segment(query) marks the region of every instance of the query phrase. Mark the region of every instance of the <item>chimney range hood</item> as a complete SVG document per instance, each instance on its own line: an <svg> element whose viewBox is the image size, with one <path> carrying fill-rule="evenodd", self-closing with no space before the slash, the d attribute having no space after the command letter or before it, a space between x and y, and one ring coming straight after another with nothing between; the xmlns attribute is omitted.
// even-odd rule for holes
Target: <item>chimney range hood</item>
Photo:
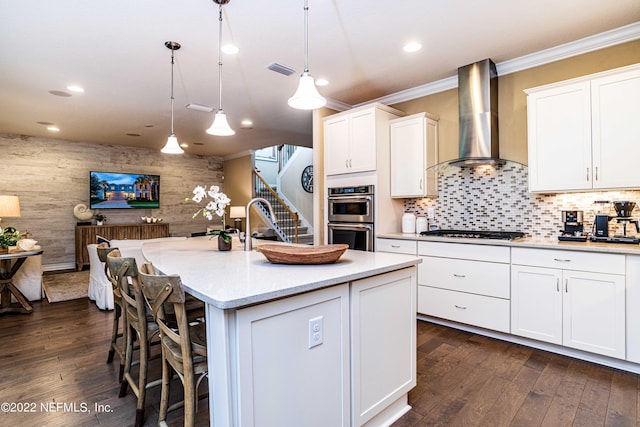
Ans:
<svg viewBox="0 0 640 427"><path fill-rule="evenodd" d="M484 164L501 164L505 162L499 158L498 123L498 78L495 64L489 59L458 68L459 126L459 158L450 162L450 166L469 167Z"/></svg>

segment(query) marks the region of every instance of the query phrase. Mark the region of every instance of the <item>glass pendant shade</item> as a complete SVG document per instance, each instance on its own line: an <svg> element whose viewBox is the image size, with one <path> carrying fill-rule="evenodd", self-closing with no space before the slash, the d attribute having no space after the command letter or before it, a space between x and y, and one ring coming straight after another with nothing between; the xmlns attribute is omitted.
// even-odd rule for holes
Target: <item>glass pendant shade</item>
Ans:
<svg viewBox="0 0 640 427"><path fill-rule="evenodd" d="M167 142L163 148L161 150L162 153L171 154L181 154L185 151L180 147L176 136L173 133L168 137Z"/></svg>
<svg viewBox="0 0 640 427"><path fill-rule="evenodd" d="M326 99L318 93L313 77L306 70L301 76L297 90L294 94L288 101L288 105L293 108L307 110L317 109L326 105Z"/></svg>
<svg viewBox="0 0 640 427"><path fill-rule="evenodd" d="M227 121L226 115L222 109L218 109L215 115L212 125L205 131L209 134L217 136L230 136L235 134L235 132L229 125Z"/></svg>

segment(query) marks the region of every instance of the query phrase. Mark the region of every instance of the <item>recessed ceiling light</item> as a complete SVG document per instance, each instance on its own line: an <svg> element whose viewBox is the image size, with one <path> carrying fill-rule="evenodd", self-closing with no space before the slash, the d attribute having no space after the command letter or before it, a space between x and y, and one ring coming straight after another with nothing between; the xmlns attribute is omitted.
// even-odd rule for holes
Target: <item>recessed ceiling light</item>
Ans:
<svg viewBox="0 0 640 427"><path fill-rule="evenodd" d="M137 133L126 133L127 136L134 137L140 137L141 135Z"/></svg>
<svg viewBox="0 0 640 427"><path fill-rule="evenodd" d="M253 122L252 121L248 119L245 119L241 121L241 125L244 126L252 126L253 124Z"/></svg>
<svg viewBox="0 0 640 427"><path fill-rule="evenodd" d="M153 124L145 124L144 126L148 128L150 128L154 126Z"/></svg>
<svg viewBox="0 0 640 427"><path fill-rule="evenodd" d="M50 90L49 93L56 96L66 97L70 97L72 96L70 93L62 91L56 90Z"/></svg>
<svg viewBox="0 0 640 427"><path fill-rule="evenodd" d="M183 142L179 144L181 146L179 147L186 148L189 146L187 143L186 143Z"/></svg>
<svg viewBox="0 0 640 427"><path fill-rule="evenodd" d="M194 142L193 145L196 145L201 146L205 144L201 142L200 142Z"/></svg>
<svg viewBox="0 0 640 427"><path fill-rule="evenodd" d="M222 45L221 50L226 54L232 54L230 55L236 54L239 52L239 48L236 46L232 44L227 44L223 46Z"/></svg>
<svg viewBox="0 0 640 427"><path fill-rule="evenodd" d="M38 121L37 124L39 124L49 126L54 125L54 123L45 121Z"/></svg>
<svg viewBox="0 0 640 427"><path fill-rule="evenodd" d="M417 42L408 42L403 48L404 51L407 52L414 52L419 51L422 47L421 43Z"/></svg>
<svg viewBox="0 0 640 427"><path fill-rule="evenodd" d="M329 84L328 80L327 80L323 78L318 78L320 79L315 80L315 84L318 86L327 86Z"/></svg>
<svg viewBox="0 0 640 427"><path fill-rule="evenodd" d="M50 126L46 128L48 129L46 130L48 130L52 132L58 132L61 130L58 127L54 126Z"/></svg>
<svg viewBox="0 0 640 427"><path fill-rule="evenodd" d="M73 92L79 93L83 93L85 91L84 88L81 87L77 85L71 85L67 86L67 89Z"/></svg>

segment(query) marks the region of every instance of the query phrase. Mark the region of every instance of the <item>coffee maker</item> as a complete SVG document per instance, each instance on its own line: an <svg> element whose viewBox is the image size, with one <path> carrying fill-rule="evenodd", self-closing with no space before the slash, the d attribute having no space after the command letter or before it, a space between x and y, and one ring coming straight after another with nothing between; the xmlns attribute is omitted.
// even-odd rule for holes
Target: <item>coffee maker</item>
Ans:
<svg viewBox="0 0 640 427"><path fill-rule="evenodd" d="M562 215L563 229L560 230L561 234L558 238L561 241L574 241L585 242L588 238L584 235L583 216L583 211L571 210L573 211L562 211Z"/></svg>
<svg viewBox="0 0 640 427"><path fill-rule="evenodd" d="M595 217L593 235L590 240L596 242L621 243L627 243L636 244L640 243L640 238L627 235L627 224L634 224L637 232L640 235L640 228L638 220L632 218L631 214L636 204L635 202L623 201L616 201L612 202L604 201L596 201L597 207ZM618 224L622 224L623 229L623 233L611 236L609 230L609 224L614 218ZM617 215L613 216L609 215L612 203Z"/></svg>

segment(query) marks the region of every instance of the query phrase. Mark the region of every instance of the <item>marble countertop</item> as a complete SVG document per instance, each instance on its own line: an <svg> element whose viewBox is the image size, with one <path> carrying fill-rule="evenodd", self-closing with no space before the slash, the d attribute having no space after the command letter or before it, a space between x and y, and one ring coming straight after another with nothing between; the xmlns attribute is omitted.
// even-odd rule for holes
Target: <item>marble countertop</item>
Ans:
<svg viewBox="0 0 640 427"><path fill-rule="evenodd" d="M566 242L553 239L533 238L529 237L513 240L503 240L481 239L467 238L425 237L415 234L390 233L376 235L377 238L395 239L404 240L442 242L466 244L472 244L498 246L520 247L563 250L631 255L640 255L640 245L636 244L586 242Z"/></svg>
<svg viewBox="0 0 640 427"><path fill-rule="evenodd" d="M388 272L416 265L422 261L416 256L378 252L368 252L347 250L336 263L319 265L292 265L272 264L259 252L255 250L245 252L241 243L234 237L233 250L226 252L217 251L217 238L197 237L178 241L144 243L142 249L144 256L153 263L156 268L166 274L178 274L189 293L220 309L232 309L286 297ZM254 248L262 243L275 243L268 241L261 242L254 240Z"/></svg>

